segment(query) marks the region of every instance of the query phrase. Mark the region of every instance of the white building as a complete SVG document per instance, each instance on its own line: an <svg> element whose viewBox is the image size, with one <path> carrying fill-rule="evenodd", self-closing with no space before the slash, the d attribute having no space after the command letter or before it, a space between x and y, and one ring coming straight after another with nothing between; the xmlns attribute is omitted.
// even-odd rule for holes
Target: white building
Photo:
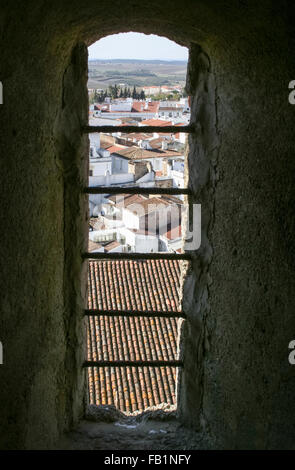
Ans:
<svg viewBox="0 0 295 470"><path fill-rule="evenodd" d="M115 152L112 155L112 173L114 174L119 173L120 174L128 173L128 166L129 158L126 157Z"/></svg>
<svg viewBox="0 0 295 470"><path fill-rule="evenodd" d="M94 147L90 147L89 173L90 177L95 177L106 176L108 172L110 175L112 172L112 158L109 152L103 149L95 149Z"/></svg>
<svg viewBox="0 0 295 470"><path fill-rule="evenodd" d="M114 102L110 103L109 107L109 111L110 113L115 112L129 112L129 114L132 110L132 106L133 100L132 98L128 98L125 100L118 100Z"/></svg>
<svg viewBox="0 0 295 470"><path fill-rule="evenodd" d="M113 118L110 116L101 116L101 111L97 110L93 110L91 113L89 121L89 125L94 126L119 126L123 123L122 122L117 115Z"/></svg>
<svg viewBox="0 0 295 470"><path fill-rule="evenodd" d="M137 120L148 119L153 118L158 111L159 102L155 102L150 100L142 101L144 100L133 100L131 97L126 99L114 100L106 99L105 102L100 104L98 103L93 106L93 111L91 111L91 115L101 119L106 119L117 120L123 118L131 118Z"/></svg>
<svg viewBox="0 0 295 470"><path fill-rule="evenodd" d="M122 221L125 227L134 230L147 231L150 233L156 234L163 229L167 231L169 226L173 223L173 226L178 225L181 217L180 208L182 201L179 200L178 204L174 203L163 197L152 197L146 198L138 196L134 198L125 198L124 204L121 210L122 214Z"/></svg>
<svg viewBox="0 0 295 470"><path fill-rule="evenodd" d="M124 243L124 250L128 252L139 252L146 253L157 252L159 248L159 242L158 238L155 234L145 231L129 229L125 227L119 230L120 235L121 239L121 243Z"/></svg>
<svg viewBox="0 0 295 470"><path fill-rule="evenodd" d="M184 188L184 160L182 159L178 159L167 163L167 176L171 178L173 181L173 186L175 187Z"/></svg>
<svg viewBox="0 0 295 470"><path fill-rule="evenodd" d="M158 112L157 117L162 119L173 120L182 119L183 117L184 106L178 102L166 101L160 103Z"/></svg>

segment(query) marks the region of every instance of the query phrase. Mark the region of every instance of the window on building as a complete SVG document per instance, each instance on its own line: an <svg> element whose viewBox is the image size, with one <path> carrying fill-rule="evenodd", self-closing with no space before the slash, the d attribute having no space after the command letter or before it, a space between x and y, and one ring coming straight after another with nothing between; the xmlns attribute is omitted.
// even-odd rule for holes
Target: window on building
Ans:
<svg viewBox="0 0 295 470"><path fill-rule="evenodd" d="M140 412L151 406L163 404L175 406L177 372L183 365L178 355L179 323L185 320L180 298L182 266L190 261L190 254L184 251L182 233L182 216L185 199L190 192L184 185L170 177L165 170L171 157L185 161L184 145L171 137L179 134L180 128L171 121L157 120L160 101L152 95L146 96L140 88L127 83L121 84L116 82L116 68L119 64L97 60L91 62L91 66L113 77L104 93L97 93L90 97L90 119L87 131L90 136L99 134L100 147L110 153L105 158L111 160L112 169L106 181L102 159L98 162L95 177L89 172L89 187L85 189L90 198L90 212L89 251L83 255L88 261L88 304L85 313L87 317L87 358L84 365L87 369L88 383L88 399L91 404L112 404L124 412ZM182 78L185 86L186 60L178 65L178 80ZM190 133L189 115L185 115L181 124L183 133ZM143 140L147 141L149 150L141 148L138 143ZM101 82L94 84L91 80L91 89L102 88ZM150 69L152 65L143 62L140 67ZM171 78L175 73L175 59L171 69ZM131 74L130 65L126 73L126 82ZM173 147L167 150L166 139ZM119 155L120 165L113 164ZM125 73L120 65L120 78ZM98 106L98 114L91 109ZM98 246L92 251L93 243ZM132 133L132 141L127 139ZM91 77L96 76L92 69ZM115 122L113 116L116 108Z"/></svg>

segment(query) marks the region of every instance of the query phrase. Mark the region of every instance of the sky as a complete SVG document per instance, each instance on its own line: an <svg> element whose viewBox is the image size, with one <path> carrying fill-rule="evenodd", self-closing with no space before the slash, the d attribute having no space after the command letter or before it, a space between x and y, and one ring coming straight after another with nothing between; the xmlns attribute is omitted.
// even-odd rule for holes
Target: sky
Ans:
<svg viewBox="0 0 295 470"><path fill-rule="evenodd" d="M141 59L150 60L154 59L161 60L187 60L188 56L188 49L177 44L165 38L154 35L147 35L140 33L132 33L121 33L105 37L95 43L88 48L89 59Z"/></svg>

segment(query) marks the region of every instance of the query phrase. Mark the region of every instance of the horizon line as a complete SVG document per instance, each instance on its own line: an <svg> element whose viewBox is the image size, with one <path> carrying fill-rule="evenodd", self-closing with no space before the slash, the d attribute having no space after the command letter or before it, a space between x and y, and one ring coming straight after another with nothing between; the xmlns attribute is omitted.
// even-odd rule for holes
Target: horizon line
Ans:
<svg viewBox="0 0 295 470"><path fill-rule="evenodd" d="M166 62L177 61L186 62L189 60L187 59L160 59L154 58L150 59L136 58L88 58L88 61L103 60L133 60L152 61L168 61Z"/></svg>

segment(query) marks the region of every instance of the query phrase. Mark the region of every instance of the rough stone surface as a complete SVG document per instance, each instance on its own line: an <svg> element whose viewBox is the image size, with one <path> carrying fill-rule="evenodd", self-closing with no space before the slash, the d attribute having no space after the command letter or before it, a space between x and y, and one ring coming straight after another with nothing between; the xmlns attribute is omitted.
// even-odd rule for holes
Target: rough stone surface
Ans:
<svg viewBox="0 0 295 470"><path fill-rule="evenodd" d="M86 225L86 199L79 194L87 175L87 138L81 136L80 127L87 117L86 46L108 34L130 30L163 35L191 48L193 53L189 77L196 121L196 134L192 137L189 158L189 181L203 207L202 244L185 284L185 297L189 320L184 332L183 352L186 368L180 380L179 407L181 420L210 438L210 445L216 448L294 448L295 412L295 369L288 364L288 344L294 337L294 255L295 159L294 107L288 103L288 84L294 77L295 38L294 31L295 17L294 2L272 0L184 0L181 4L168 1L128 1L85 0L2 1L0 9L0 35L1 47L0 78L4 87L4 105L0 105L1 195L1 242L0 246L1 298L0 335L4 350L4 365L0 367L0 448L52 448L59 440L62 433L77 423L83 412L83 375L81 368L83 353L82 312L85 275L79 253L84 248ZM98 435L95 446L103 445L103 437Z"/></svg>
<svg viewBox="0 0 295 470"><path fill-rule="evenodd" d="M146 408L144 412L137 411L133 412L122 412L113 405L97 405L91 404L86 407L85 415L85 419L89 421L100 422L106 422L125 421L129 419L131 422L135 422L150 419L161 421L168 421L177 419L176 405L162 404Z"/></svg>
<svg viewBox="0 0 295 470"><path fill-rule="evenodd" d="M112 422L96 423L83 420L75 430L63 436L56 448L66 450L172 450L187 450L210 449L210 443L205 440L203 435L188 429L183 426L176 420L164 421L142 418L137 420L125 417L125 419Z"/></svg>

